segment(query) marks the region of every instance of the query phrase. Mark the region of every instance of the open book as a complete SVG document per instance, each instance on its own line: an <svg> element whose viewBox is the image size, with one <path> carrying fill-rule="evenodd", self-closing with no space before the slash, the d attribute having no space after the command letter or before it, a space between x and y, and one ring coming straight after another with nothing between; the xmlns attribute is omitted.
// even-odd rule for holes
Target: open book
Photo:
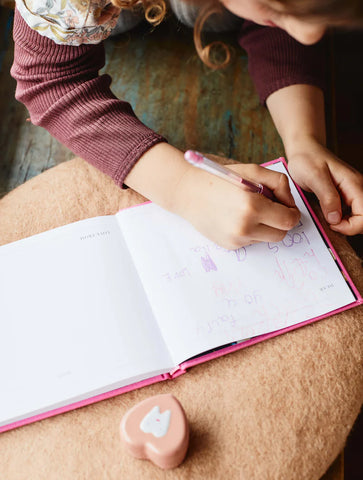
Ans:
<svg viewBox="0 0 363 480"><path fill-rule="evenodd" d="M361 303L362 299L325 237L320 231L316 220L305 204L301 192L290 182L293 195L302 214L300 223L279 243L263 243L228 251L206 239L184 220L151 203L124 210L115 215L91 218L55 229L0 247L0 386L0 432L148 384L179 375L188 367ZM269 163L268 168L286 173L284 162Z"/></svg>

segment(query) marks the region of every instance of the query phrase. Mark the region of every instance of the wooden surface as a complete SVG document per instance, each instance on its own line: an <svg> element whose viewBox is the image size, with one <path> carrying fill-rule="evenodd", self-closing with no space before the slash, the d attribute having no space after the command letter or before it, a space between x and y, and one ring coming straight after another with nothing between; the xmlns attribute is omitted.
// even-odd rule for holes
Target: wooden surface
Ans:
<svg viewBox="0 0 363 480"><path fill-rule="evenodd" d="M190 30L181 27L171 20L153 31L143 25L132 33L106 42L107 62L104 70L113 77L112 91L118 96L130 102L139 118L146 124L167 137L170 142L181 149L194 148L207 152L231 157L239 161L261 163L283 155L282 144L273 126L268 113L259 103L251 81L247 73L247 58L244 52L235 44L235 60L231 66L222 72L213 72L201 64L195 53ZM28 179L61 162L70 159L73 155L46 132L27 121L28 115L26 108L14 99L15 85L9 74L13 56L11 34L12 10L0 7L0 149L1 153L0 170L0 197ZM335 109L333 104L329 118L332 128L331 139L344 159L350 161L361 169L361 132L352 139L352 130L356 129L359 122L351 123L351 112L341 118L341 110L346 104L340 102ZM340 480L344 478L343 455L340 455L324 477L324 480ZM337 74L338 82L333 84L333 94L337 91L344 89L344 76L339 62ZM331 58L334 67L345 51L337 49L337 54Z"/></svg>
<svg viewBox="0 0 363 480"><path fill-rule="evenodd" d="M27 109L14 98L16 82L11 78L9 73L13 58L13 45L11 34L13 11L0 7L0 138L0 150L1 154L0 169L0 197L28 179L57 164L75 156L50 136L44 129L35 126L27 121L28 115Z"/></svg>

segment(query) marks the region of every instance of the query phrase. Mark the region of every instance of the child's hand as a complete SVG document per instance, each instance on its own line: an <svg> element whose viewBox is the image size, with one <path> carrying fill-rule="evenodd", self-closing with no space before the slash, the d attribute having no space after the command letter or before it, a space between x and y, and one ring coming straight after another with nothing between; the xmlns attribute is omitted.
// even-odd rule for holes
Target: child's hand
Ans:
<svg viewBox="0 0 363 480"><path fill-rule="evenodd" d="M298 223L300 215L289 189L287 177L282 174L268 170L256 165L234 165L228 166L237 172L243 177L264 184L272 190L279 202L274 202L259 194L250 192L203 171L191 166L186 170L175 193L175 212L185 218L202 233L216 243L228 249L236 249L245 245L261 241L277 242L282 240L288 231Z"/></svg>
<svg viewBox="0 0 363 480"><path fill-rule="evenodd" d="M289 170L292 177L304 190L314 192L318 198L325 218L330 225L331 229L346 235L352 235L363 233L363 175L334 156L330 151L313 139L306 139L289 150L288 160Z"/></svg>
<svg viewBox="0 0 363 480"><path fill-rule="evenodd" d="M228 249L236 249L245 245L261 241L277 242L283 239L287 232L299 222L300 214L291 195L286 175L255 165L235 164L229 167L238 172L241 176L264 185L272 190L278 201L274 202L259 194L250 192L191 165L185 160L183 152L166 143L160 143L149 149L138 161L127 176L125 183L132 188L162 207L183 217L204 235L216 243Z"/></svg>

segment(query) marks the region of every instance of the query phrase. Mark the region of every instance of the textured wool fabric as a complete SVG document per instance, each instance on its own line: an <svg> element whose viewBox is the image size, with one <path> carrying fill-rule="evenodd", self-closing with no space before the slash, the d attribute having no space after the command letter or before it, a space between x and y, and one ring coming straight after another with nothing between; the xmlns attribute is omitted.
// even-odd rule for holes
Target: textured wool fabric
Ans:
<svg viewBox="0 0 363 480"><path fill-rule="evenodd" d="M0 478L8 480L28 479L117 480L159 479L188 480L192 479L271 480L318 480L341 451L359 411L363 399L362 338L362 308L356 308L346 312L195 367L177 379L156 384L14 430L0 434ZM96 215L115 214L119 209L144 201L143 197L130 190L121 190L106 176L82 160L74 159L49 170L22 185L0 200L0 245L67 223ZM191 428L190 446L186 459L178 469L165 472L150 463L130 457L121 446L118 430L121 418L128 409L150 396L165 393L174 394L183 405ZM356 255L341 236L328 232L359 290L363 291L363 280L360 263Z"/></svg>

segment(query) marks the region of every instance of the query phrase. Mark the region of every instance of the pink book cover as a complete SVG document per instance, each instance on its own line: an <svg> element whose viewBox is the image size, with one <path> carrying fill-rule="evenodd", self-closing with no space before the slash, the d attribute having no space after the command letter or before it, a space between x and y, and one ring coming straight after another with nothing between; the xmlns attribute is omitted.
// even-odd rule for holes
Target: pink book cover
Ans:
<svg viewBox="0 0 363 480"><path fill-rule="evenodd" d="M257 336L245 341L239 343L237 342L206 352L182 363L175 369L171 372L155 376L114 390L91 397L87 399L20 420L0 427L0 433L63 413L82 407L155 383L166 380L175 378L185 373L190 368L194 366L266 340L296 329L346 310L357 306L363 304L363 298L353 283L346 269L330 241L316 215L309 204L304 194L299 186L295 184L298 191L312 218L327 246L335 258L335 260L357 300L347 305L327 313L281 329ZM282 157L262 165L265 167L281 161L287 169L287 164L284 158Z"/></svg>

